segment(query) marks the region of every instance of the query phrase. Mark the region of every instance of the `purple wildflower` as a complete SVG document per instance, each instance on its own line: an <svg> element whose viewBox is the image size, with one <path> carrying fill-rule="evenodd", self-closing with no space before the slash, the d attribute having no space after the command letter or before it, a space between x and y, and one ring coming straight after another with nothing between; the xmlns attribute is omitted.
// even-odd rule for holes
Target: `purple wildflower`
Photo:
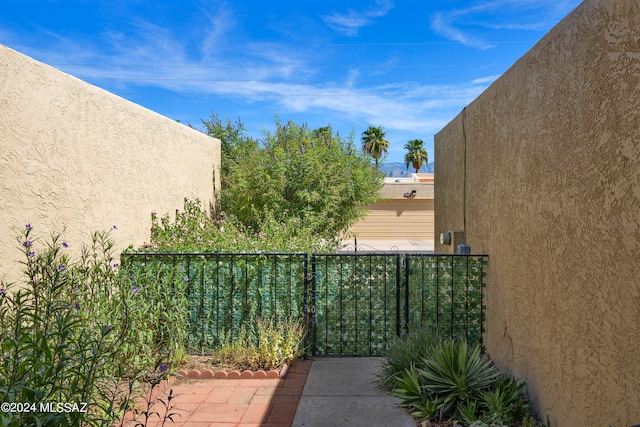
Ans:
<svg viewBox="0 0 640 427"><path fill-rule="evenodd" d="M35 256L35 252L29 252L28 256L30 257L34 257Z"/></svg>
<svg viewBox="0 0 640 427"><path fill-rule="evenodd" d="M78 311L80 310L80 306L79 303L75 303L74 306L74 308Z"/></svg>
<svg viewBox="0 0 640 427"><path fill-rule="evenodd" d="M189 281L189 276L184 275L186 276L184 276L184 281Z"/></svg>
<svg viewBox="0 0 640 427"><path fill-rule="evenodd" d="M132 288L132 292L134 293L138 293L139 292L139 288L137 286L133 286Z"/></svg>
<svg viewBox="0 0 640 427"><path fill-rule="evenodd" d="M117 230L118 229L116 225L113 225L112 229L113 227L113 230Z"/></svg>
<svg viewBox="0 0 640 427"><path fill-rule="evenodd" d="M5 290L4 288L0 288L0 296L4 295L5 294Z"/></svg>
<svg viewBox="0 0 640 427"><path fill-rule="evenodd" d="M74 293L77 293L79 291L79 287L78 286L74 286L72 289L73 294Z"/></svg>
<svg viewBox="0 0 640 427"><path fill-rule="evenodd" d="M163 363L159 365L158 370L161 372L166 372L168 369L168 365L164 363Z"/></svg>
<svg viewBox="0 0 640 427"><path fill-rule="evenodd" d="M111 332L109 331L113 328L109 325L106 325L104 328L104 332L105 334L109 332Z"/></svg>
<svg viewBox="0 0 640 427"><path fill-rule="evenodd" d="M69 245L65 242L62 242L62 247L64 248L68 248Z"/></svg>
<svg viewBox="0 0 640 427"><path fill-rule="evenodd" d="M31 224L26 224L25 229L27 230L25 231L29 231L32 230L33 226L32 228Z"/></svg>
<svg viewBox="0 0 640 427"><path fill-rule="evenodd" d="M119 264L118 263L114 263L113 266L113 268L118 268L119 266Z"/></svg>
<svg viewBox="0 0 640 427"><path fill-rule="evenodd" d="M30 247L31 245L31 241L25 241L23 244L24 247Z"/></svg>
<svg viewBox="0 0 640 427"><path fill-rule="evenodd" d="M67 268L65 265L61 265L59 266L58 266L57 270L60 272L62 272L68 269Z"/></svg>

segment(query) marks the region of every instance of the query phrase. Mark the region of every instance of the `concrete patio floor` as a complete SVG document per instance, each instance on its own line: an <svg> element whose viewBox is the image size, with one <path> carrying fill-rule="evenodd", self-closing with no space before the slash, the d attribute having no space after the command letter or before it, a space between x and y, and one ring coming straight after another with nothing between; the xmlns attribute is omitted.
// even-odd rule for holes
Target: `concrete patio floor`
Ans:
<svg viewBox="0 0 640 427"><path fill-rule="evenodd" d="M416 423L408 413L398 407L399 400L379 390L374 383L381 363L383 359L379 357L352 357L348 358L330 358L316 359L313 363L296 412L292 427L415 427Z"/></svg>

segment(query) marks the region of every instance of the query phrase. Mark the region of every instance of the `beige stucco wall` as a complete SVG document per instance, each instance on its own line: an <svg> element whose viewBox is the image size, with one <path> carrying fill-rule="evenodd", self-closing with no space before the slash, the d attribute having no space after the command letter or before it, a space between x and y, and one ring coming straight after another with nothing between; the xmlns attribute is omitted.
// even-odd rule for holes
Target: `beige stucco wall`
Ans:
<svg viewBox="0 0 640 427"><path fill-rule="evenodd" d="M548 415L553 426L625 426L640 422L640 3L636 0L586 0L436 136L436 234L453 229L464 229L473 252L489 254L486 348L490 356L501 367L527 381L536 409L543 417ZM435 251L447 250L438 244Z"/></svg>
<svg viewBox="0 0 640 427"><path fill-rule="evenodd" d="M113 236L119 249L130 244L140 245L149 240L150 212L171 213L182 206L184 197L199 198L208 206L213 197L214 171L220 168L220 142L203 134L0 45L0 278L14 281L21 267L17 262L21 256L15 237L27 223L32 224L37 235L45 238L52 232L64 231L64 238L77 252L82 242L88 242L93 231L109 230L116 224Z"/></svg>

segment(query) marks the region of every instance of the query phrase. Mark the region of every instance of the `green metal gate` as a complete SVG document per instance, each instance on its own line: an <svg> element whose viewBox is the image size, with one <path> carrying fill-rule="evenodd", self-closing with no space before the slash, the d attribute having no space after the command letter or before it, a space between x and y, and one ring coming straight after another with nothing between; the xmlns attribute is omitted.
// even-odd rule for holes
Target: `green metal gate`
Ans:
<svg viewBox="0 0 640 427"><path fill-rule="evenodd" d="M484 318L483 295L486 261L487 256L473 256L394 253L390 254L370 253L348 254L315 254L311 256L311 273L309 285L308 344L310 355L382 355L390 338L408 334L411 329L423 325L435 327L443 336L464 337L470 342L482 344Z"/></svg>

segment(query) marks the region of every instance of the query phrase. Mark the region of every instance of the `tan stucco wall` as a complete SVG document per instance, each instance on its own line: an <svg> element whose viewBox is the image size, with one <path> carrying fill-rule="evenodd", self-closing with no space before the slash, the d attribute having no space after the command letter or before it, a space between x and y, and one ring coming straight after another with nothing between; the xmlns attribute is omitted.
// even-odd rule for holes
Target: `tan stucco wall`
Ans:
<svg viewBox="0 0 640 427"><path fill-rule="evenodd" d="M64 238L77 251L81 242L87 243L93 231L107 230L117 225L113 235L119 249L130 244L141 245L150 238L150 212L171 213L182 206L184 197L201 199L207 207L213 198L214 168L218 174L220 159L219 141L57 70L0 45L0 278L14 281L21 267L16 261L21 260L15 230L22 231L26 223L31 223L42 238L65 229Z"/></svg>
<svg viewBox="0 0 640 427"><path fill-rule="evenodd" d="M417 200L424 199L433 200L434 196L434 183L415 182L411 183L401 183L385 182L380 192L381 197L385 199L408 200L404 196L405 193L411 193L414 189L416 192L415 196L408 198L410 200Z"/></svg>
<svg viewBox="0 0 640 427"><path fill-rule="evenodd" d="M640 422L640 4L635 0L587 0L565 19L435 137L436 177L435 183L436 234L453 229L464 229L473 253L489 253L486 348L490 356L501 367L527 381L537 411L555 426L625 426ZM446 250L438 244L436 252Z"/></svg>

